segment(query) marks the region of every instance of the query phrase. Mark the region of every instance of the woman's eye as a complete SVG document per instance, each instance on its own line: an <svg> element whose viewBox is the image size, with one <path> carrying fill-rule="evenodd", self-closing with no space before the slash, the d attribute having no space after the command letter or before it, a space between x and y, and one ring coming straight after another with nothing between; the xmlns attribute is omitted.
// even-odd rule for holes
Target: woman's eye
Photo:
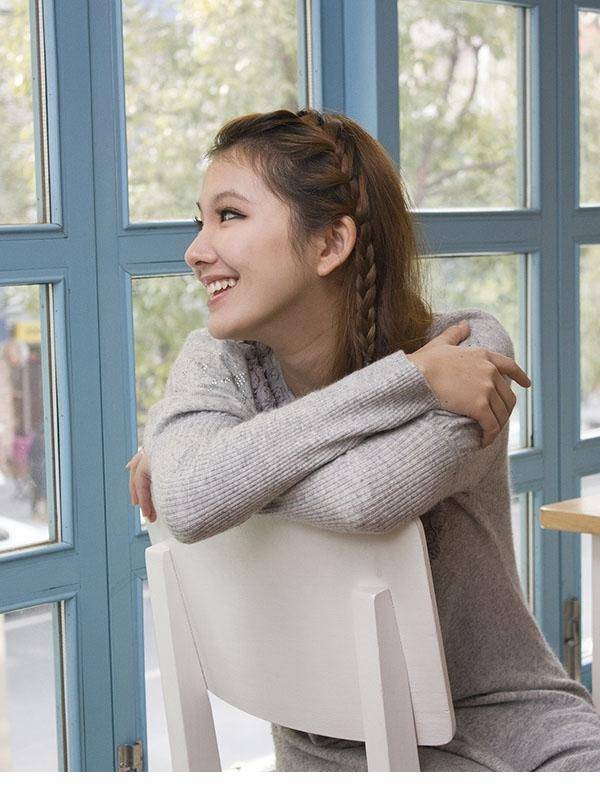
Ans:
<svg viewBox="0 0 600 800"><path fill-rule="evenodd" d="M243 216L231 209L223 209L218 212L223 222L223 215L230 214L239 217ZM198 219L195 215L194 220L200 231L203 227L203 221Z"/></svg>
<svg viewBox="0 0 600 800"><path fill-rule="evenodd" d="M219 213L221 217L221 219L224 214L232 214L235 216L240 216L239 214L231 209L221 209Z"/></svg>

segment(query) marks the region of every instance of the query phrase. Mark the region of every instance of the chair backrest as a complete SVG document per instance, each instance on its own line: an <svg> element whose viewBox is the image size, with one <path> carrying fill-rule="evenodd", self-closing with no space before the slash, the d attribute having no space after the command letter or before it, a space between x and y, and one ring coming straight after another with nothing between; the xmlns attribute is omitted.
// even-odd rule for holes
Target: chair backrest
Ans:
<svg viewBox="0 0 600 800"><path fill-rule="evenodd" d="M423 527L419 519L392 532L372 534L338 534L275 515L254 515L241 525L191 545L178 542L160 520L147 526L152 544L168 543L208 690L230 704L254 716L294 729L340 738L365 741L356 650L352 595L356 587L378 587L390 589L408 675L418 744L435 746L450 741L455 733L455 721L441 633Z"/></svg>

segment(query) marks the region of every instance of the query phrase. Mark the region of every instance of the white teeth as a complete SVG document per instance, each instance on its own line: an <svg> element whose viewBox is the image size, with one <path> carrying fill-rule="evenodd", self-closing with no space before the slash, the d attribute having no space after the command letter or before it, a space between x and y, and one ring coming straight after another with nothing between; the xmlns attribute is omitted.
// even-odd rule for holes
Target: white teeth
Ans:
<svg viewBox="0 0 600 800"><path fill-rule="evenodd" d="M212 295L219 290L227 287L231 287L236 285L239 279L233 278L228 278L230 279L216 281L211 283L206 286L208 292Z"/></svg>

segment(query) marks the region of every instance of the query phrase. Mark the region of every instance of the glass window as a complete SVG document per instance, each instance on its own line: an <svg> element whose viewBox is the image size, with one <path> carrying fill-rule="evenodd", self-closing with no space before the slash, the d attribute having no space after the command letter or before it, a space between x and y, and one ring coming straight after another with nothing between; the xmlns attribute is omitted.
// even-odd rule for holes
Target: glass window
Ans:
<svg viewBox="0 0 600 800"><path fill-rule="evenodd" d="M216 132L227 119L246 113L261 112L283 107L298 109L297 0L266 2L243 0L233 6L227 3L192 3L181 0L123 0L123 10L129 198L129 212L131 221L192 219L203 172L202 154L210 145Z"/></svg>
<svg viewBox="0 0 600 800"><path fill-rule="evenodd" d="M152 277L141 277L132 279L132 296L138 441L141 445L148 409L162 397L171 367L189 332L195 329L205 327L208 314L206 304L208 297L204 287L190 270L189 274Z"/></svg>
<svg viewBox="0 0 600 800"><path fill-rule="evenodd" d="M57 666L63 663L59 642L62 638L57 634L63 629L58 615L62 610L62 602L26 608L0 614L0 771L31 772L65 771L69 768L65 761L67 750L63 721L65 717L62 701L62 674L56 674Z"/></svg>
<svg viewBox="0 0 600 800"><path fill-rule="evenodd" d="M598 314L600 299L600 246L581 246L580 253L580 406L581 411L580 434L583 439L600 434L600 351L597 344L600 339L600 318Z"/></svg>
<svg viewBox="0 0 600 800"><path fill-rule="evenodd" d="M0 7L0 137L0 224L27 224L50 221L47 155L45 124L45 77L41 6L26 0L2 0ZM30 19L30 9L35 9L35 14Z"/></svg>
<svg viewBox="0 0 600 800"><path fill-rule="evenodd" d="M600 85L598 76L600 75L600 13L596 11L579 11L579 90L580 112L580 204L600 204L600 173L597 167L600 160L600 140L597 133L600 128Z"/></svg>
<svg viewBox="0 0 600 800"><path fill-rule="evenodd" d="M400 140L400 163L414 207L423 209L491 207L522 207L525 203L525 166L523 109L524 79L520 77L525 44L521 33L524 10L510 5L449 0L398 0L399 44Z"/></svg>
<svg viewBox="0 0 600 800"><path fill-rule="evenodd" d="M51 297L49 285L30 285L10 286L0 286L0 553L55 541L58 527L55 519L56 499L55 464L52 445L55 440L52 400L55 396L52 350L47 323Z"/></svg>
<svg viewBox="0 0 600 800"><path fill-rule="evenodd" d="M522 331L527 314L526 289L526 261L524 256L513 254L486 255L424 258L425 275L429 286L429 298L434 311L448 311L475 307L490 312L504 325L513 342L516 362L528 373L527 348ZM511 415L509 423L509 448L513 450L528 446L527 391L513 380L510 387L517 397L517 404Z"/></svg>
<svg viewBox="0 0 600 800"><path fill-rule="evenodd" d="M582 665L591 662L593 653L592 620L592 534L580 534L581 546L581 619ZM581 478L581 496L600 495L600 474L593 474Z"/></svg>
<svg viewBox="0 0 600 800"><path fill-rule="evenodd" d="M530 609L532 609L533 587L533 575L531 567L533 562L532 543L531 535L532 531L531 508L531 495L527 493L511 495L511 515L514 551L522 590Z"/></svg>

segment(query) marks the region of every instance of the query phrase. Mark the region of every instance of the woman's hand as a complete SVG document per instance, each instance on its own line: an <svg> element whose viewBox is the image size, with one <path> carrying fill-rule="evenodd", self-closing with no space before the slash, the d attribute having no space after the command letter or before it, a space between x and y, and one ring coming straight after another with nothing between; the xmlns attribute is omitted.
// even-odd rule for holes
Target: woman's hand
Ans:
<svg viewBox="0 0 600 800"><path fill-rule="evenodd" d="M151 482L150 463L149 458L143 449L140 449L130 460L124 467L130 469L129 487L130 491L132 504L141 506L142 513L146 519L150 522L156 521L156 512L152 503L151 494Z"/></svg>
<svg viewBox="0 0 600 800"><path fill-rule="evenodd" d="M516 402L516 396L502 377L507 374L525 388L531 387L531 380L512 358L481 347L461 348L457 345L471 333L467 320L448 328L417 351L407 356L421 371L437 396L443 409L461 415L468 416L479 422L483 430L482 446L486 447L493 442L508 420Z"/></svg>

